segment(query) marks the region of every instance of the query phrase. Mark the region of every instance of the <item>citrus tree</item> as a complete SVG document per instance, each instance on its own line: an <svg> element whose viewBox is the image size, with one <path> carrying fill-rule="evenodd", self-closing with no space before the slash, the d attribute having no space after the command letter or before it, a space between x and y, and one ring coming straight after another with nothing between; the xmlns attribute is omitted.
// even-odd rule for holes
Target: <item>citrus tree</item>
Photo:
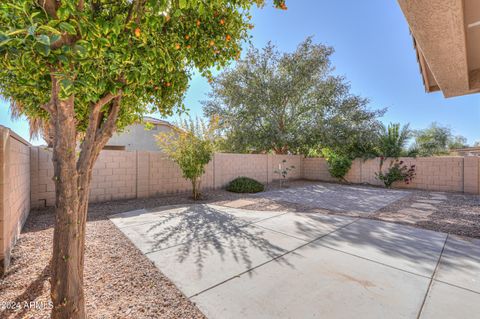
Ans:
<svg viewBox="0 0 480 319"><path fill-rule="evenodd" d="M212 159L215 149L215 131L218 127L218 119L214 117L210 121L208 125L202 120L185 119L177 125L178 129L173 131L159 133L156 137L159 145L164 153L178 165L182 172L183 177L191 181L192 187L192 195L194 200L200 199L201 193L201 177L205 172L205 167Z"/></svg>
<svg viewBox="0 0 480 319"><path fill-rule="evenodd" d="M241 43L248 36L247 32L250 27L249 12L253 4L262 5L262 0L48 0L2 0L0 4L0 94L11 101L12 108L45 129L52 145L56 199L55 209L56 219L54 234L51 283L53 307L52 318L85 318L83 275L86 217L92 168L101 150L115 131L137 121L143 114L158 110L163 115L184 110L180 102L187 87L192 70L196 69L206 76L210 76L210 67L221 67L239 55ZM273 0L277 7L285 9L284 0Z"/></svg>

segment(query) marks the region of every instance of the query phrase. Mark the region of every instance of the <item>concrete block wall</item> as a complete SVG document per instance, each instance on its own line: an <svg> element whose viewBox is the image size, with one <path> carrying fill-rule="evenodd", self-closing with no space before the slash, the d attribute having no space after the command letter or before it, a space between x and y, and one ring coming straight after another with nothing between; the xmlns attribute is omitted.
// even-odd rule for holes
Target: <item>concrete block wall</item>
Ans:
<svg viewBox="0 0 480 319"><path fill-rule="evenodd" d="M399 158L407 165L415 165L416 171L416 176L410 184L406 184L402 182L397 182L393 186L397 188L406 188L453 192L462 192L476 194L480 193L480 157L464 157L446 156L444 157ZM349 182L356 183L361 183L373 185L383 185L375 176L380 167L380 158L365 160L357 159L353 161L352 166L346 177ZM309 180L330 181L335 181L328 172L328 167L326 161L322 158L308 158L304 160L304 178ZM383 171L387 171L392 159L385 159L383 166Z"/></svg>
<svg viewBox="0 0 480 319"><path fill-rule="evenodd" d="M0 126L0 275L8 267L10 260L10 252L18 237L30 210L30 144L8 129L4 127Z"/></svg>
<svg viewBox="0 0 480 319"><path fill-rule="evenodd" d="M184 179L178 166L161 153L138 151L117 151L109 150L102 152L94 167L90 198L90 202L97 202L121 199L142 198L161 195L191 192L191 182ZM216 153L211 162L207 165L205 174L201 180L202 190L223 188L233 179L240 176L247 176L258 180L263 183L269 183L280 177L273 172L278 169L279 164L296 167L289 173L289 178L335 182L337 180L329 175L327 162L322 158L306 158L296 155L240 154ZM397 188L412 188L439 191L464 192L476 194L480 193L480 161L478 157L429 157L425 158L399 158L408 165L416 165L416 177L409 185L399 182L393 185ZM53 166L51 160L51 150L38 147L31 147L31 175L31 191L32 207L52 206L54 202ZM353 161L352 166L345 178L348 182L376 185L383 185L375 177L380 165L380 158L366 160L358 159ZM383 166L384 170L388 169L391 159L386 159Z"/></svg>
<svg viewBox="0 0 480 319"><path fill-rule="evenodd" d="M144 198L153 196L191 192L191 183L182 177L181 171L177 165L162 153L141 151L125 151L103 150L94 166L90 195L90 203L121 199ZM228 182L237 177L242 176L250 177L265 183L269 183L280 177L274 173L279 163L283 165L296 167L289 173L289 178L294 179L303 178L303 156L259 154L236 154L216 153L211 161L206 167L205 173L201 178L201 188L205 190L225 187ZM31 147L31 187L32 207L36 208L53 206L55 201L55 192L53 178L52 150L39 147ZM287 163L281 163L285 159Z"/></svg>
<svg viewBox="0 0 480 319"><path fill-rule="evenodd" d="M464 192L474 194L480 194L480 157L464 157Z"/></svg>

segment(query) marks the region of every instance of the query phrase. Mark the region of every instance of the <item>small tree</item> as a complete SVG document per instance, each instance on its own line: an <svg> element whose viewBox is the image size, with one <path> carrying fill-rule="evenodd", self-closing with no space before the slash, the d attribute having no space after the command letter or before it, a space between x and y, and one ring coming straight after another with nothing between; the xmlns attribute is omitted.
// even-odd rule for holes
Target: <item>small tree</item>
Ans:
<svg viewBox="0 0 480 319"><path fill-rule="evenodd" d="M195 121L191 119L181 121L178 125L179 129L172 132L164 132L160 133L156 136L158 144L171 160L178 164L182 172L183 177L191 181L192 185L192 193L194 201L200 199L201 176L205 173L205 167L212 159L215 149L215 135L214 133L217 128L218 119L213 117L207 126L203 120L196 119Z"/></svg>
<svg viewBox="0 0 480 319"><path fill-rule="evenodd" d="M454 136L450 128L445 126L442 126L435 122L433 122L428 128L421 130L414 131L415 141L414 147L420 156L425 156L448 155L450 149L466 147L466 138L460 135Z"/></svg>
<svg viewBox="0 0 480 319"><path fill-rule="evenodd" d="M274 170L274 173L279 175L280 188L281 187L285 184L285 183L288 177L289 172L295 169L295 166L293 165L287 166L286 163L287 162L285 159L278 165L278 169Z"/></svg>
<svg viewBox="0 0 480 319"><path fill-rule="evenodd" d="M415 165L411 165L408 167L403 161L395 160L396 161L391 161L389 167L385 173L381 170L375 174L376 178L377 179L383 182L386 188L390 188L394 182L403 181L408 184L413 180L416 174L415 171Z"/></svg>
<svg viewBox="0 0 480 319"><path fill-rule="evenodd" d="M348 156L335 152L328 148L322 149L322 153L324 157L327 162L328 168L330 175L342 181L347 182L345 178L346 175L350 169L352 164L352 160Z"/></svg>
<svg viewBox="0 0 480 319"><path fill-rule="evenodd" d="M402 127L399 123L390 123L387 127L383 125L379 137L379 142L378 151L380 156L387 157L397 158L407 153L405 149L406 145L408 141L411 136L411 131L408 124Z"/></svg>

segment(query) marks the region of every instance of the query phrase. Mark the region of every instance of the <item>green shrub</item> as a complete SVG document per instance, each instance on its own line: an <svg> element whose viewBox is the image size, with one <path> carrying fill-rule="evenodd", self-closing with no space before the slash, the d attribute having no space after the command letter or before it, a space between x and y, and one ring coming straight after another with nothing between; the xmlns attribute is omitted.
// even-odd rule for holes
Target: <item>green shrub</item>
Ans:
<svg viewBox="0 0 480 319"><path fill-rule="evenodd" d="M399 181L404 181L407 185L413 180L416 174L415 171L415 165L411 165L410 168L401 161L396 160L391 162L388 169L386 173L382 173L382 164L380 167L380 171L375 174L377 179L383 182L386 188L390 188L394 182Z"/></svg>
<svg viewBox="0 0 480 319"><path fill-rule="evenodd" d="M230 182L227 187L227 191L238 193L255 193L260 192L264 190L264 185L261 183L253 179L246 177L238 177Z"/></svg>
<svg viewBox="0 0 480 319"><path fill-rule="evenodd" d="M331 175L332 176L341 180L345 180L344 177L350 169L352 164L352 160L347 156L337 153L327 148L322 149L322 153L327 162L328 166L328 170Z"/></svg>

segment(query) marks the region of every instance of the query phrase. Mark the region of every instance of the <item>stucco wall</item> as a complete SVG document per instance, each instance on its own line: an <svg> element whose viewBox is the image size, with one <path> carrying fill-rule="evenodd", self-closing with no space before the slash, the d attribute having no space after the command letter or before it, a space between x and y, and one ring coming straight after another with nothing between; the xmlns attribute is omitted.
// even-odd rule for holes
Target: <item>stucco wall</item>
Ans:
<svg viewBox="0 0 480 319"><path fill-rule="evenodd" d="M135 150L144 151L159 152L161 151L158 145L157 145L155 136L161 132L170 132L173 130L170 126L162 124L156 125L151 129L147 129L144 124L133 124L125 129L125 131L120 133L115 133L110 139L107 144L109 146L125 146L125 150L130 151Z"/></svg>
<svg viewBox="0 0 480 319"><path fill-rule="evenodd" d="M10 253L11 249L15 243L30 210L30 144L8 129L0 126L0 274L8 266L10 259Z"/></svg>

